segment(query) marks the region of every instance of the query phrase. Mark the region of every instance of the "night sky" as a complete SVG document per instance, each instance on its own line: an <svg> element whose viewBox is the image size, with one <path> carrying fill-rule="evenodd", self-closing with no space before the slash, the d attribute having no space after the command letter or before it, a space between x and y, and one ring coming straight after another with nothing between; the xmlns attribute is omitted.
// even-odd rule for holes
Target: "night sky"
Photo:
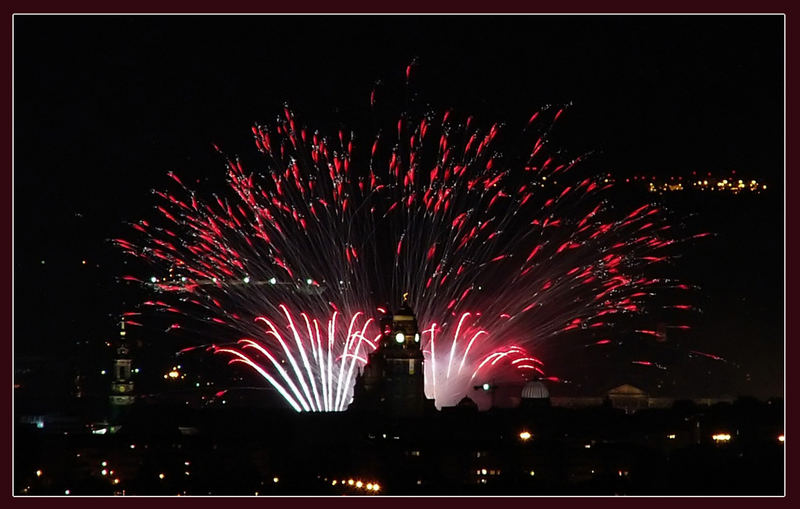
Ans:
<svg viewBox="0 0 800 509"><path fill-rule="evenodd" d="M311 125L360 120L375 80L401 84L406 65L415 57L418 64L413 84L425 101L439 108L453 107L490 121L522 122L544 104L572 103L553 141L571 154L595 152L594 165L621 178L636 175L687 176L692 172L730 173L767 182L770 191L756 197L664 198L680 225L718 234L678 260L675 271L703 288L696 299L705 312L694 319L695 330L675 347L715 352L729 359L729 364L707 366L700 360L675 362L688 397L701 387L722 393L767 397L783 394L783 241L783 19L778 16L593 16L462 16L401 17L181 16L154 17L17 16L14 20L15 68L14 268L15 348L17 358L71 356L76 341L101 341L114 335L118 314L133 307L136 298L114 280L126 270L122 257L106 240L127 233L125 222L153 216L152 188L165 188L170 169L186 179L221 179L224 167L210 144L252 159L251 123L273 119L286 101ZM551 351L552 368L569 374L570 366ZM643 194L620 199L623 207L653 199ZM637 373L618 375L648 385ZM608 375L598 362L596 376Z"/></svg>

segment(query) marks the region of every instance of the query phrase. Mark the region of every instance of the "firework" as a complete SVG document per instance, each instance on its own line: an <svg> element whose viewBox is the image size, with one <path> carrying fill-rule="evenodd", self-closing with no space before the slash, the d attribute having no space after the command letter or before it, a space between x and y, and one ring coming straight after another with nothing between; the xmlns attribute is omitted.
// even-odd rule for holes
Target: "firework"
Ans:
<svg viewBox="0 0 800 509"><path fill-rule="evenodd" d="M426 357L426 392L440 407L454 404L478 383L522 375L543 376L542 362L530 354L545 342L580 334L599 346L612 341L604 338L623 317L641 313L653 296L666 287L684 291L689 287L650 275L653 267L668 261L669 229L656 205L647 204L622 214L615 213L603 197L613 182L582 171L581 158L565 159L548 149L548 134L565 109L550 106L533 115L518 134L498 124L480 125L476 119L447 112L404 113L389 127L363 136L343 130L327 135L303 126L287 106L275 122L252 126L253 142L264 159L253 168L215 148L225 160L227 185L217 196L201 196L170 172L175 191L156 191L159 221L133 223L137 239L114 239L120 249L157 267L159 276L122 278L151 287L159 299L143 303L156 310L185 317L169 330L191 328L214 340L214 328L233 330L242 340L214 347L215 351L256 370L297 410L344 410L350 402L354 377L376 344L373 314L399 304L399 297L406 292L423 328L423 350Z"/></svg>
<svg viewBox="0 0 800 509"><path fill-rule="evenodd" d="M278 327L263 315L256 318L265 328L264 334L272 339L267 343L280 345L280 350L274 354L264 342L246 338L239 340L235 348L214 346L215 353L225 353L232 356L230 363L243 363L256 371L274 387L296 411L333 411L344 410L348 404L357 362L366 363L366 352L375 349L380 333L371 340L365 335L373 319L368 319L359 327L360 312L351 318L345 337L338 337L342 330L337 326L337 312L322 328L316 319L310 319L307 314L301 313L305 327L297 327L291 314L285 306L281 305L291 337L286 339ZM289 360L290 370L283 368L281 360Z"/></svg>

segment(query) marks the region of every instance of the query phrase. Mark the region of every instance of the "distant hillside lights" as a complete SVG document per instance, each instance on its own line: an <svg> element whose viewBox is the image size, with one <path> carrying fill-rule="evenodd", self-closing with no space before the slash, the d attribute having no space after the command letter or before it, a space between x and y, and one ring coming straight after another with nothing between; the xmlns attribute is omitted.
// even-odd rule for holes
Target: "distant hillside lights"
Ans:
<svg viewBox="0 0 800 509"><path fill-rule="evenodd" d="M696 180L692 182L693 189L704 191L708 191L729 192L735 194L742 192L748 192L759 193L767 189L766 185L755 180L746 181L742 179L732 179L723 178L722 180L716 179L710 179Z"/></svg>
<svg viewBox="0 0 800 509"><path fill-rule="evenodd" d="M681 176L671 177L665 180L654 177L635 177L626 179L627 183L640 181L647 184L649 192L658 193L684 191L688 190L710 192L722 192L736 195L740 193L752 193L759 194L767 190L767 185L754 179L748 180L735 178L735 172L732 178L714 178L710 176L701 179L694 175L690 178L685 179Z"/></svg>

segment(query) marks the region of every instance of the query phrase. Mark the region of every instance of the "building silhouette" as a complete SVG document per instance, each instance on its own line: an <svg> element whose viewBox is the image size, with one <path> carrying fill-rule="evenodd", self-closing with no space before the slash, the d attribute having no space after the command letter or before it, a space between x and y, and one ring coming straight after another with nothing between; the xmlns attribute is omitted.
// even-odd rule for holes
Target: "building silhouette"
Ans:
<svg viewBox="0 0 800 509"><path fill-rule="evenodd" d="M424 392L424 358L421 348L421 338L416 318L405 296L402 305L394 314L385 314L381 320L382 333L379 346L368 355L368 362L363 371L357 378L354 389L354 400L350 407L353 411L360 412L380 413L385 415L409 417L422 415L426 412L434 409L433 401L426 398Z"/></svg>

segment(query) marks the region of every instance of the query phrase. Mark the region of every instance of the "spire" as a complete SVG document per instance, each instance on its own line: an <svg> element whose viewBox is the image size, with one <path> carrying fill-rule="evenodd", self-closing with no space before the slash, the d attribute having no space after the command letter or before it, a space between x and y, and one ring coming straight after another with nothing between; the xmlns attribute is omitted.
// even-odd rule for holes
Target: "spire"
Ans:
<svg viewBox="0 0 800 509"><path fill-rule="evenodd" d="M402 295L402 303L399 309L396 314L401 315L413 315L413 311L411 309L409 299L409 292L404 292Z"/></svg>
<svg viewBox="0 0 800 509"><path fill-rule="evenodd" d="M117 349L117 355L120 357L126 357L129 351L127 346L125 326L125 319L124 315L121 319L120 326L119 339Z"/></svg>

